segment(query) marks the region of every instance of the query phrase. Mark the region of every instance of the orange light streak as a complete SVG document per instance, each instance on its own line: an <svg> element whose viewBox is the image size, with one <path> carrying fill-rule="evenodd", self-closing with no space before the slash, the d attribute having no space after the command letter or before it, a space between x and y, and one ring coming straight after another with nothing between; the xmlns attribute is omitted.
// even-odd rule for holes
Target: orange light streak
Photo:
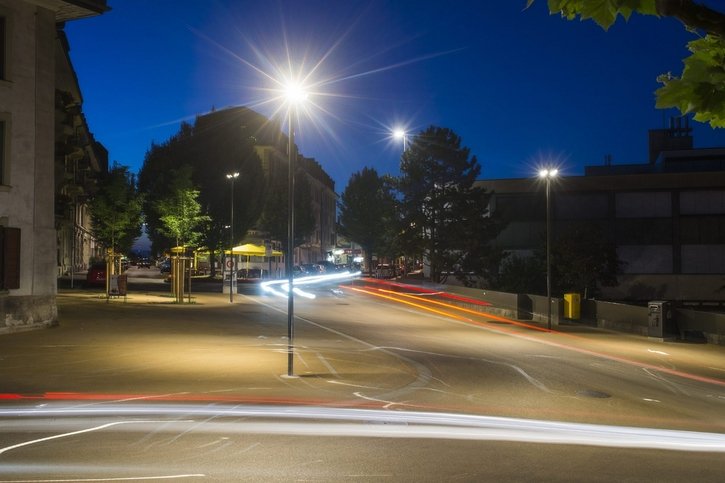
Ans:
<svg viewBox="0 0 725 483"><path fill-rule="evenodd" d="M412 306L427 311L462 321L474 323L471 319L446 312L433 309L420 304L415 303L389 296L378 293L371 291L350 286L348 287L344 287L355 291L360 292L404 304Z"/></svg>
<svg viewBox="0 0 725 483"><path fill-rule="evenodd" d="M499 327L492 327L485 323L447 313L443 311L438 311L425 306L372 291L355 288L350 286L346 288L415 307L462 321L468 324L478 326L501 334L505 334L531 341L592 356L610 360L637 367L649 369L679 377L719 386L725 386L725 381L706 376L702 376L627 358L548 340L544 340ZM399 296L423 300L427 303L437 303L461 311L473 313L477 315L544 332L551 333L571 339L584 341L585 338L518 322L504 317L481 313L416 296L397 293ZM396 293L382 289L376 290L392 293Z"/></svg>

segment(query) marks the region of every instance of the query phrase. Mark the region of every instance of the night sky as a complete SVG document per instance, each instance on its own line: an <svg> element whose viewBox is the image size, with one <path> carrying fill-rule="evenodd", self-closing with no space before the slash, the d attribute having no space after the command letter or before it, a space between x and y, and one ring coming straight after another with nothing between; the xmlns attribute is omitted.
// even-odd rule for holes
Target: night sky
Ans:
<svg viewBox="0 0 725 483"><path fill-rule="evenodd" d="M647 162L647 129L660 128L675 111L655 110L656 75L667 72L680 73L686 42L695 38L674 19L633 16L628 23L621 20L606 33L592 22L568 21L548 14L545 0L524 11L526 0L481 1L371 1L109 0L111 11L99 17L69 22L66 27L73 61L84 97L84 110L93 134L109 151L109 158L138 171L151 141L162 142L178 130L179 122L216 109L243 104L269 116L279 112L280 102L272 102L274 84L267 76L289 71L288 62L305 72L314 71L307 83L313 85L295 139L303 155L315 158L336 181L336 190L341 193L352 173L370 165L382 173L397 174L402 144L389 136L393 127L404 126L411 135L431 125L452 128L482 164L482 179L536 176L537 167L548 162L557 163L566 175L581 175L585 165L602 164L605 155L611 154L614 165ZM725 147L725 132L695 122L695 147Z"/></svg>

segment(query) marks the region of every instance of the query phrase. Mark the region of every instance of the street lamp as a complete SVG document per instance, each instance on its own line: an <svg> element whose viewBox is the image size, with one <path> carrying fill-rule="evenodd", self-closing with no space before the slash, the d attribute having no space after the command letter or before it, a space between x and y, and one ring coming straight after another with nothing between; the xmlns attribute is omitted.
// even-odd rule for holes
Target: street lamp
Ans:
<svg viewBox="0 0 725 483"><path fill-rule="evenodd" d="M231 209L230 220L230 256L233 257L234 237L233 229L234 213L233 206L234 208L234 182L239 175L239 172L234 172L226 174L227 179L231 180L231 201L230 205ZM234 267L228 267L230 270L230 282L229 286L230 292L230 303L234 302L233 301L233 278L235 275L232 269Z"/></svg>
<svg viewBox="0 0 725 483"><path fill-rule="evenodd" d="M403 143L403 152L405 152L407 148L407 136L406 132L402 129L401 128L397 128L393 130L393 137L396 139L401 139Z"/></svg>
<svg viewBox="0 0 725 483"><path fill-rule="evenodd" d="M551 296L551 228L550 199L550 181L558 175L558 171L555 167L550 169L541 169L539 172L539 177L545 180L546 184L546 260L547 282L547 326L548 330L551 330L552 321L551 310L552 301Z"/></svg>
<svg viewBox="0 0 725 483"><path fill-rule="evenodd" d="M294 295L293 291L294 275L294 211L295 165L294 119L297 114L297 106L307 98L307 94L301 84L292 81L285 86L285 96L289 105L288 114L288 230L288 240L285 258L285 268L288 280L288 291L287 295L288 301L288 377L294 377Z"/></svg>

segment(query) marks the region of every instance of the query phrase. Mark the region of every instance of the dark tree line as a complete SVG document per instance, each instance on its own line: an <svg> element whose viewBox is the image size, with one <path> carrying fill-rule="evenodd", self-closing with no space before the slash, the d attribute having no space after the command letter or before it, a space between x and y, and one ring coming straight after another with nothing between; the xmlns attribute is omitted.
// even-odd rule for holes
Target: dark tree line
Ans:
<svg viewBox="0 0 725 483"><path fill-rule="evenodd" d="M481 169L476 158L452 130L444 128L430 127L414 137L401 158L400 177L380 176L373 168L366 168L352 175L340 199L340 231L365 249L367 266L371 268L373 256L392 259L401 256L421 260L428 265L430 280L443 283L451 274L468 286L479 285L492 289L520 293L546 293L545 241L542 236L541 248L531 256L523 258L507 255L494 241L506 225L505 214L489 212L490 193L475 184ZM598 227L582 225L558 234L552 244L554 290L561 293L569 291L595 296L599 286L616 285L620 266L614 244L605 238Z"/></svg>
<svg viewBox="0 0 725 483"><path fill-rule="evenodd" d="M430 278L436 282L444 281L451 273L469 285L479 278L492 278L503 254L492 243L502 227L501 223L489 216L488 207L489 193L474 184L480 172L480 165L468 148L462 146L460 138L448 128L430 127L413 138L409 147L401 156L401 174L398 178L382 177L373 169L366 168L352 176L347 187L340 197L340 230L364 248L368 257L368 266L373 255L392 258L400 255L425 261L430 266Z"/></svg>
<svg viewBox="0 0 725 483"><path fill-rule="evenodd" d="M287 237L287 163L268 163L264 168L255 148L259 144L257 138L265 127L263 144L274 144L279 152L287 152L286 140L275 126L261 126L261 117L244 109L229 109L198 117L193 124L183 123L176 134L162 144L153 144L146 154L139 176L139 190L145 194L144 211L153 248L157 252L174 245L174 241L164 235L159 208L180 189L197 190L201 211L209 219L200 226L201 234L198 244L210 250L212 259L233 240L235 244L240 243L251 228L256 227L269 232L272 238L285 242ZM296 196L296 245L302 243L314 228L314 221L311 217L309 187L303 172L297 171ZM236 172L240 175L232 182L226 175ZM233 199L233 233L230 232Z"/></svg>

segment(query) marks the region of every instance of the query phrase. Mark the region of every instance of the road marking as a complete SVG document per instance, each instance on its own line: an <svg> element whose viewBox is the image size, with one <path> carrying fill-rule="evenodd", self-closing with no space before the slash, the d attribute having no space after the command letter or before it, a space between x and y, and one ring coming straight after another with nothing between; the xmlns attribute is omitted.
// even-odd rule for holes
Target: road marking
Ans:
<svg viewBox="0 0 725 483"><path fill-rule="evenodd" d="M128 424L160 423L168 423L168 421L158 421L139 420L135 421L119 421L81 430L65 433L20 443L3 448L0 448L0 454L22 447L34 444L52 440L100 430L119 425Z"/></svg>
<svg viewBox="0 0 725 483"><path fill-rule="evenodd" d="M653 353L654 353L662 355L671 355L667 353L662 351L657 350L647 349L648 352Z"/></svg>
<svg viewBox="0 0 725 483"><path fill-rule="evenodd" d="M364 395L359 392L352 393L357 397L370 401L376 402L385 403L383 407L384 409L388 409L390 407L395 405L399 405L410 406L409 404L402 403L369 397Z"/></svg>
<svg viewBox="0 0 725 483"><path fill-rule="evenodd" d="M383 388L377 387L360 385L356 384L347 383L339 381L331 380L326 381L331 384L335 384L353 387L369 389L380 390Z"/></svg>
<svg viewBox="0 0 725 483"><path fill-rule="evenodd" d="M417 374L416 379L411 383L399 389L389 391L381 396L392 398L414 391L418 388L427 386L432 379L432 375L430 369L424 365L414 360L391 351L380 348L368 342L332 328L312 321L295 314L295 318L314 326L369 348L375 350L379 351L413 366ZM257 299L242 295L246 299L283 314L287 314L286 310L274 306L261 301Z"/></svg>
<svg viewBox="0 0 725 483"><path fill-rule="evenodd" d="M653 402L660 403L661 401L656 399L644 398L643 399L643 400L649 402Z"/></svg>
<svg viewBox="0 0 725 483"><path fill-rule="evenodd" d="M330 373L337 377L339 377L339 375L332 365L324 358L321 353L317 352L316 353L318 358L328 370Z"/></svg>

